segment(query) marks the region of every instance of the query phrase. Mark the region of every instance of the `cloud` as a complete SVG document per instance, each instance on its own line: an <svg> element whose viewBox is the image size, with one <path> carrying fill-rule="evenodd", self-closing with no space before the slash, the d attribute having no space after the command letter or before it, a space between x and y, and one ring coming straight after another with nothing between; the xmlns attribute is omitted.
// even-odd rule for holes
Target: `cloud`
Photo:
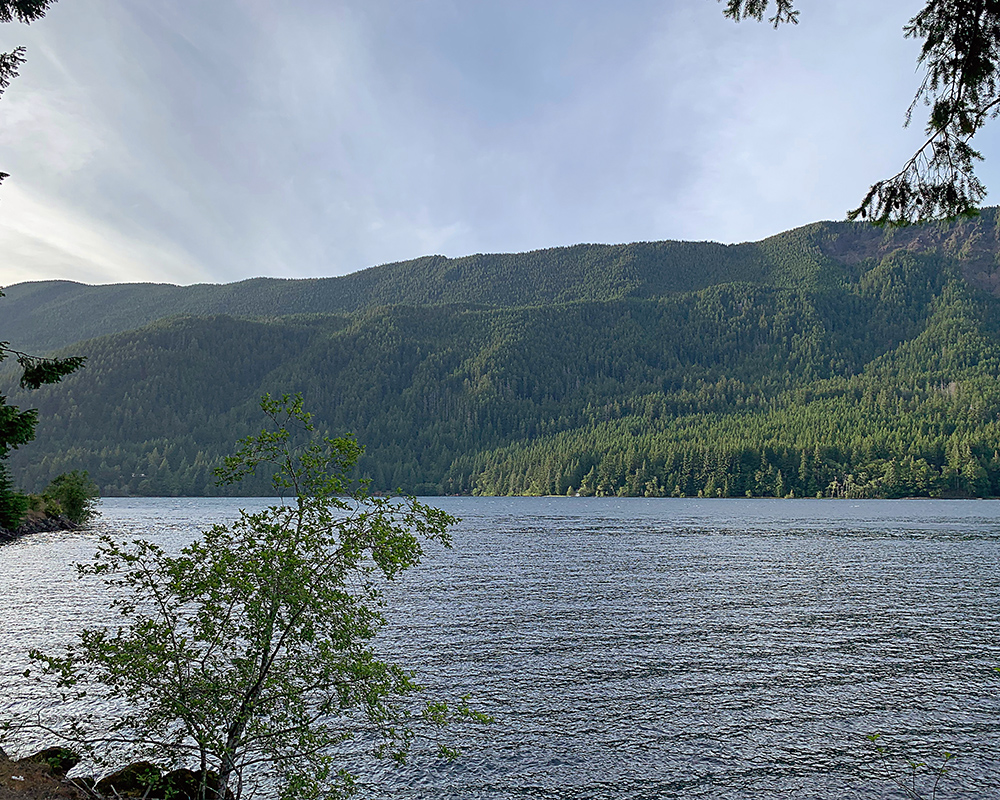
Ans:
<svg viewBox="0 0 1000 800"><path fill-rule="evenodd" d="M5 255L0 275L3 285L42 279L57 279L96 283L162 281L162 275L169 275L183 283L197 282L202 271L183 253L176 251L167 244L158 245L146 239L130 239L113 227L95 224L90 217L62 204L55 198L34 195L16 185L5 184L0 209L0 251ZM37 264L46 264L46 275L40 276L37 272Z"/></svg>
<svg viewBox="0 0 1000 800"><path fill-rule="evenodd" d="M56 6L31 28L13 28L29 46L29 65L0 103L0 139L12 177L0 191L6 241L17 247L19 274L39 279L77 273L93 280L231 281L254 275L297 277L339 274L435 251L454 256L475 252L524 250L580 242L681 238L738 241L758 238L820 218L841 218L874 180L896 170L921 129L901 130L902 116L915 88L915 43L902 40L901 26L919 5L918 0L886 0L872 16L869 0L845 0L803 8L801 25L777 31L755 23L732 24L713 0L546 0L422 0L294 0L278 5L260 0L176 0L168 4L131 0L77 0ZM81 234L101 230L101 247ZM39 224L49 208L51 225Z"/></svg>

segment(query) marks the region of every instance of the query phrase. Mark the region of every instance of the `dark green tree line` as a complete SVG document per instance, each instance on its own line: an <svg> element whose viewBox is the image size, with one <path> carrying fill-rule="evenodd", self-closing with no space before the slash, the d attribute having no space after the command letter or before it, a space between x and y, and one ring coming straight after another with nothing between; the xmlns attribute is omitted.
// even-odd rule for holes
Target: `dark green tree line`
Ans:
<svg viewBox="0 0 1000 800"><path fill-rule="evenodd" d="M992 494L1000 394L1000 300L970 286L963 276L964 261L906 249L842 265L836 280L823 280L790 250L778 285L737 280L691 292L523 307L393 306L345 315L311 315L263 320L181 317L81 345L89 370L31 395L43 412L33 458L14 454L25 485L38 491L57 474L85 468L107 494L216 494L211 475L227 439L249 432L255 396L287 385L303 392L327 432L353 431L368 447L358 464L377 490L420 493L575 493L719 495L809 495ZM263 481L244 488L249 494L268 491Z"/></svg>

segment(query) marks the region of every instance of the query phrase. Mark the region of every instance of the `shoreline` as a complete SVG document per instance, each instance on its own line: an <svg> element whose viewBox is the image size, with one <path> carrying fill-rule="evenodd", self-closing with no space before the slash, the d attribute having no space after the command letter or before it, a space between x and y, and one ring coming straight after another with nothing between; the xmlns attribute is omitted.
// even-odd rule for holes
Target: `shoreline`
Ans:
<svg viewBox="0 0 1000 800"><path fill-rule="evenodd" d="M63 515L53 516L34 517L30 515L14 532L0 527L0 546L11 543L22 537L36 533L79 530L81 526L74 523Z"/></svg>

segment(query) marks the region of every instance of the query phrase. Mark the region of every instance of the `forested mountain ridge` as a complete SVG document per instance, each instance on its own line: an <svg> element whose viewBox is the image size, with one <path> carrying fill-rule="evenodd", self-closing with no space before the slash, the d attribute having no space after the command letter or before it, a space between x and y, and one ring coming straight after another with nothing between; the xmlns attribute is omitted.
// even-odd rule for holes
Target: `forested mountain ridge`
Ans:
<svg viewBox="0 0 1000 800"><path fill-rule="evenodd" d="M975 222L884 233L830 222L803 228L715 262L714 274L699 260L667 272L634 268L631 289L600 290L612 296L507 306L478 302L378 305L338 314L174 316L140 328L74 344L71 351L88 356L87 368L56 386L24 395L7 379L11 401L40 407L38 439L12 456L11 467L27 489L71 468L87 468L106 494L214 494L211 469L237 438L253 430L260 393L300 392L329 433L353 432L368 449L360 467L375 489L423 493L711 495L982 496L1000 494L1000 300L972 284L988 285L990 213ZM267 489L262 482L243 487L249 494ZM715 244L714 254L735 251Z"/></svg>
<svg viewBox="0 0 1000 800"><path fill-rule="evenodd" d="M12 342L27 349L52 349L83 339L140 327L164 316L220 314L257 318L303 313L338 313L403 303L425 305L458 303L507 307L670 294L738 280L769 282L777 270L764 243L728 246L711 243L658 242L623 245L585 245L519 254L477 255L456 259L434 256L369 269L343 277L299 280L257 278L233 284L180 286L146 284L96 286L59 282L15 285L6 289L8 321L17 336Z"/></svg>
<svg viewBox="0 0 1000 800"><path fill-rule="evenodd" d="M451 259L438 255L374 267L344 277L296 280L259 278L223 285L123 284L92 286L63 281L25 283L5 287L3 336L16 348L35 353L59 348L80 340L140 328L156 320L179 314L264 318L306 313L346 313L400 303L420 305L459 304L513 307L570 302L662 297L738 281L797 289L832 287L855 278L865 259L879 259L895 251L935 255L951 261L973 285L995 293L999 290L997 209L986 209L978 219L898 229L879 229L864 224L825 222L812 224L753 243L726 245L708 242L650 242L621 245L580 245L515 254L476 255Z"/></svg>

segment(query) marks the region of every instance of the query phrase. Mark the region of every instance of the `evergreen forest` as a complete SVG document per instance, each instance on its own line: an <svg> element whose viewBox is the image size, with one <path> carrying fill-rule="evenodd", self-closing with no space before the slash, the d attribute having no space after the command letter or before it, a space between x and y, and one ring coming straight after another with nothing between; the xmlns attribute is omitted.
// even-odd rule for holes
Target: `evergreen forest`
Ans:
<svg viewBox="0 0 1000 800"><path fill-rule="evenodd" d="M346 277L303 281L262 279L224 286L27 284L5 287L1 335L19 349L86 356L86 367L55 385L23 392L13 369L0 374L0 392L13 404L40 410L35 440L10 454L9 471L24 491L37 491L58 474L86 469L105 495L209 495L222 493L212 472L237 439L254 432L260 394L300 392L330 435L353 433L366 449L357 469L375 491L420 494L778 497L979 497L1000 495L1000 245L995 208L974 219L887 230L856 223L819 223L742 245L673 242L597 245L455 259L436 256L369 269ZM250 494L267 492L266 475L240 487Z"/></svg>

